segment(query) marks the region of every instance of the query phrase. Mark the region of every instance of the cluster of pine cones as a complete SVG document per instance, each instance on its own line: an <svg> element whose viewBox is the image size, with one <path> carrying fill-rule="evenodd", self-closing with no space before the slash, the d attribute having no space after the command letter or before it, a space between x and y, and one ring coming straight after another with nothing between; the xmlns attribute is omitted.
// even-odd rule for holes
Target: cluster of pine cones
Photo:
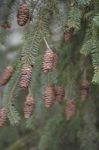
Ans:
<svg viewBox="0 0 99 150"><path fill-rule="evenodd" d="M53 85L47 85L44 90L44 104L46 108L52 107L51 106L55 103L53 102L58 101L60 103L62 103L64 99L65 94L65 90L63 86L58 86L54 87ZM36 104L34 98L30 95L32 94L28 94L24 103L24 117L26 118L30 118L32 114Z"/></svg>
<svg viewBox="0 0 99 150"><path fill-rule="evenodd" d="M47 85L44 90L44 104L46 108L48 108L52 106L55 102L55 101L59 101L57 102L62 103L64 99L65 95L65 90L63 86L57 86L51 85Z"/></svg>
<svg viewBox="0 0 99 150"><path fill-rule="evenodd" d="M48 108L52 106L56 101L60 103L62 103L64 99L65 94L65 90L64 86L57 86L51 85L47 85L44 90L44 104L46 108ZM21 70L20 84L21 88L28 88L31 77L33 67L28 65L23 65L22 69ZM24 114L25 118L27 118L31 117L33 111L35 107L35 101L33 97L29 94L28 95L24 103ZM0 78L1 84L1 85L5 85L8 82L12 75L14 71L14 68L10 66L8 66L4 71ZM70 120L71 116L73 116L73 111L74 113L75 106L73 101L68 101L66 108L66 112L67 120ZM1 118L0 116L1 127L2 127L6 124L7 116L7 110L4 108L2 108L1 111ZM83 84L84 91L86 88L87 90L86 84Z"/></svg>
<svg viewBox="0 0 99 150"><path fill-rule="evenodd" d="M62 103L64 100L65 94L65 90L63 86L59 86L47 85L44 90L44 104L46 108L50 108L56 101L60 103ZM68 101L67 99L65 110L66 117L67 121L71 120L75 113L75 104L74 100L70 99Z"/></svg>
<svg viewBox="0 0 99 150"><path fill-rule="evenodd" d="M46 108L52 107L51 106L55 103L53 102L58 101L60 103L62 103L64 99L65 94L65 90L63 86L58 86L54 87L53 85L47 85L44 90L44 104ZM26 118L30 118L32 114L36 104L34 98L30 95L32 94L28 94L24 103L24 117Z"/></svg>
<svg viewBox="0 0 99 150"><path fill-rule="evenodd" d="M60 103L62 103L64 99L65 95L65 90L64 86L56 86L48 84L48 85L45 86L44 91L44 104L46 108L50 108L56 101ZM55 69L58 61L58 56L52 49L48 48L47 48L44 54L43 61L43 72L46 74ZM32 74L33 66L26 64L25 63L22 67L21 72L20 83L20 87L25 89L28 88L31 80ZM20 5L17 14L17 22L19 26L23 26L26 25L29 20L30 16L29 8L27 4L25 3L24 3ZM26 98L25 102L24 103L24 117L26 118L30 118L32 114L36 104L34 99L31 95L30 93L29 93ZM0 84L1 86L5 85L9 81L12 76L14 71L14 67L10 66L8 66L4 71L0 78ZM75 112L75 103L73 100L69 99L68 101L67 99L66 107L65 111L67 120L71 120ZM88 80L84 79L81 85L81 99L83 100L87 97L89 89L89 85ZM4 107L0 109L0 127L2 127L6 125L8 113L7 109ZM69 28L64 34L64 38L65 42L70 42L72 39L74 31L74 28ZM5 24L1 26L5 28L10 28L10 26L6 24Z"/></svg>

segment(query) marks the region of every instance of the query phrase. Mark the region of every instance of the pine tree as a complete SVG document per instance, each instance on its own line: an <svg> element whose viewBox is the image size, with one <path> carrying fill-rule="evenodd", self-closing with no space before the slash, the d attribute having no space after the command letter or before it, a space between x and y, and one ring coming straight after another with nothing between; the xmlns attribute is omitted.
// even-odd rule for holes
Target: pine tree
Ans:
<svg viewBox="0 0 99 150"><path fill-rule="evenodd" d="M0 127L8 126L9 123L19 130L21 125L23 130L30 130L31 132L28 131L28 134L24 133L25 139L24 137L8 148L10 150L24 150L24 148L29 149L35 147L40 150L62 150L66 149L71 150L97 150L98 148L99 126L98 111L99 103L98 99L99 81L99 46L98 42L99 26L99 4L98 0L69 0L65 1L57 0L27 0L18 2L17 0L5 0L0 2L3 8L0 12L0 50L1 56L0 78L0 84L2 92L2 95L0 99ZM22 42L15 46L10 46L10 40L8 40L8 47L6 37L16 31L23 35ZM13 52L13 48L16 53L14 59L10 58L8 60L8 53ZM35 137L35 143L30 142L34 133ZM4 48L7 51L3 52Z"/></svg>

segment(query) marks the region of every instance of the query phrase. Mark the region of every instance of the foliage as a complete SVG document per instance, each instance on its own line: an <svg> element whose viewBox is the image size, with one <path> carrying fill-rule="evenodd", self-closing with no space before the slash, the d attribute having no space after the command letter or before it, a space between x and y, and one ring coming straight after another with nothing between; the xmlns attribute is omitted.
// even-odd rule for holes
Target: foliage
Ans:
<svg viewBox="0 0 99 150"><path fill-rule="evenodd" d="M22 150L34 148L41 150L61 150L65 149L72 150L97 150L99 131L99 120L97 116L99 104L98 100L99 86L99 44L98 40L99 32L99 2L96 0L94 2L90 0L76 0L70 1L50 0L37 0L36 2L32 0L26 1L31 9L31 17L27 25L22 28L20 27L16 30L23 31L23 44L20 46L20 50L16 51L17 55L14 61L10 60L10 65L14 65L15 70L11 78L5 87L0 89L3 91L3 95L0 99L0 104L8 109L8 117L11 125L15 127L24 134L19 136L19 140L15 135L17 141L9 147L9 150L21 149ZM23 100L27 94L29 90L24 91L20 89L19 85L21 70L23 64L28 64L33 66L32 79L29 85L29 89L36 103L36 107L31 117L27 120L23 119L21 122L23 107ZM44 86L47 84L53 84L65 86L66 94L63 104L59 104L56 101L53 107L48 109L44 108L43 100ZM58 65L56 70L46 75L42 72L42 64L44 53L46 46L44 39L46 39L51 49L54 49L58 53L59 59ZM89 83L89 93L88 97L85 102L81 102L81 87L83 74L85 67L87 70L87 75ZM60 23L57 26L66 31L69 29L74 28L74 31L71 38L68 42L64 41L64 35L63 30L61 30L61 40L57 33L58 29L57 28L53 34L52 30L51 25L54 24L54 17ZM75 101L76 109L74 117L70 121L66 121L65 112L65 107L67 99L72 99ZM2 45L7 46L5 40L6 36L10 30L13 32L14 28L14 24L12 28L13 29L2 29L0 26L0 49L2 49ZM16 8L19 3L16 4L17 1L12 1L10 0L3 4L5 9L9 5L12 9L12 4ZM54 33L54 37L60 40L56 49L54 41L52 37ZM8 15L7 13L7 21L10 21L9 17L11 13L10 10ZM18 127L19 123L21 123L22 128ZM30 141L36 137L33 143ZM0 59L2 69L3 63ZM64 12L60 13L60 8ZM67 17L68 18L64 17L66 12ZM3 134L3 131L1 135L5 134L5 129ZM9 136L14 136L9 133ZM63 10L65 7L66 11ZM26 128L24 124L25 124L26 122Z"/></svg>

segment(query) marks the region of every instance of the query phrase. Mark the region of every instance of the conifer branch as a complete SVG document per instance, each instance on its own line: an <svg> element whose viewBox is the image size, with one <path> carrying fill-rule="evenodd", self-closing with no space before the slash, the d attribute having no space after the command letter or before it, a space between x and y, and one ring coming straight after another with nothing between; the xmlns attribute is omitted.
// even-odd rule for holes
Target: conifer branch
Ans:
<svg viewBox="0 0 99 150"><path fill-rule="evenodd" d="M75 30L75 32L79 31L81 27L81 25L82 13L80 9L76 7L71 7L71 9L69 13L68 18L67 27L72 28L76 29Z"/></svg>
<svg viewBox="0 0 99 150"><path fill-rule="evenodd" d="M47 6L43 8L44 9L39 12L39 16L37 22L32 26L33 30L31 31L32 30L27 31L25 38L26 38L24 42L24 44L22 52L23 63L32 65L33 64L34 64L36 56L37 56L41 48L41 46L43 42L43 37L48 37L49 35L49 21L51 16L48 8L47 7L49 6Z"/></svg>
<svg viewBox="0 0 99 150"><path fill-rule="evenodd" d="M12 102L10 105L9 103L9 106L8 117L11 125L13 126L17 126L20 122L21 119L19 114L14 105L13 104Z"/></svg>
<svg viewBox="0 0 99 150"><path fill-rule="evenodd" d="M91 2L93 0L77 0L78 4L78 5L83 6L88 6Z"/></svg>
<svg viewBox="0 0 99 150"><path fill-rule="evenodd" d="M8 84L6 85L3 96L3 101L2 99L3 103L3 107L4 106L8 109L8 113L9 115L8 116L10 121L12 125L15 125L17 123L18 124L20 120L20 118L18 112L16 110L15 105L14 107L15 100L17 96L19 89L18 83L19 81L20 73L20 69L19 68L20 68L19 66L17 72L16 70L15 72Z"/></svg>

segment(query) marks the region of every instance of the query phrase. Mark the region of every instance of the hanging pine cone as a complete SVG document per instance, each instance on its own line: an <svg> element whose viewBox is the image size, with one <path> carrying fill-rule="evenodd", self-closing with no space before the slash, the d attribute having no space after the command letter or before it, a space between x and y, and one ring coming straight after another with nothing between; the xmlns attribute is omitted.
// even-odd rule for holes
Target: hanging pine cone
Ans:
<svg viewBox="0 0 99 150"><path fill-rule="evenodd" d="M27 88L29 85L31 79L32 71L32 66L28 65L23 65L22 69L21 70L20 84L20 87L23 88Z"/></svg>
<svg viewBox="0 0 99 150"><path fill-rule="evenodd" d="M81 100L83 101L88 97L89 89L89 84L88 80L84 80L82 81L81 90Z"/></svg>
<svg viewBox="0 0 99 150"><path fill-rule="evenodd" d="M66 32L65 30L64 37L65 42L70 42L71 41L73 36L74 28L72 28L68 29Z"/></svg>
<svg viewBox="0 0 99 150"><path fill-rule="evenodd" d="M51 86L49 85L45 87L44 92L44 103L46 108L48 108L52 106L55 100L55 95L54 86Z"/></svg>
<svg viewBox="0 0 99 150"><path fill-rule="evenodd" d="M81 86L81 100L83 101L88 97L89 89L89 83L87 79L87 72L86 67L84 70L82 83Z"/></svg>
<svg viewBox="0 0 99 150"><path fill-rule="evenodd" d="M24 104L24 114L25 118L30 118L33 112L33 110L35 107L35 102L31 95L28 95Z"/></svg>
<svg viewBox="0 0 99 150"><path fill-rule="evenodd" d="M21 4L18 10L17 15L17 22L19 26L23 26L28 22L29 18L29 8L27 4L25 3L23 4Z"/></svg>
<svg viewBox="0 0 99 150"><path fill-rule="evenodd" d="M71 119L73 116L75 112L75 102L74 101L70 99L70 100L67 101L66 106L65 112L66 114L66 118L68 121L71 120Z"/></svg>
<svg viewBox="0 0 99 150"><path fill-rule="evenodd" d="M10 66L6 67L6 68L2 74L0 78L0 85L5 85L10 79L13 73L14 69L12 66Z"/></svg>
<svg viewBox="0 0 99 150"><path fill-rule="evenodd" d="M8 113L7 109L3 107L3 108L0 109L0 127L4 127L5 126L7 121Z"/></svg>
<svg viewBox="0 0 99 150"><path fill-rule="evenodd" d="M60 103L62 103L64 99L65 93L65 91L64 86L56 86L55 88L56 100Z"/></svg>
<svg viewBox="0 0 99 150"><path fill-rule="evenodd" d="M54 68L55 68L55 66L57 62L57 58L55 53L50 49L51 50L47 49L44 55L43 65L43 69L44 73L47 73Z"/></svg>

